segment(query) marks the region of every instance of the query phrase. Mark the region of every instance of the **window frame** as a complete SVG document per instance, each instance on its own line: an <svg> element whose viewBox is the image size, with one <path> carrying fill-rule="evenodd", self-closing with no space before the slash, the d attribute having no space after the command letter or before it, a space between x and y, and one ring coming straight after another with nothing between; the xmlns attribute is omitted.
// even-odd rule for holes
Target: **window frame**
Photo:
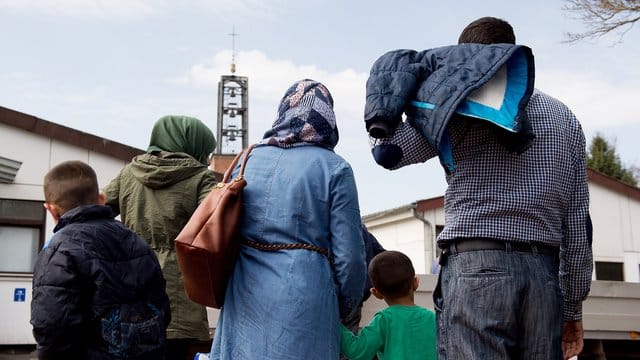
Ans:
<svg viewBox="0 0 640 360"><path fill-rule="evenodd" d="M43 205L43 201L31 200L15 199L1 198L0 202L9 201L24 203L34 203L34 210L38 207L42 209L39 215L32 218L24 218L2 214L0 211L0 226L5 227L13 227L35 229L39 231L37 250L41 249L44 244L46 228L46 210ZM33 274L33 271L0 271L0 277L20 275L28 275ZM38 251L34 255L34 259L37 258Z"/></svg>

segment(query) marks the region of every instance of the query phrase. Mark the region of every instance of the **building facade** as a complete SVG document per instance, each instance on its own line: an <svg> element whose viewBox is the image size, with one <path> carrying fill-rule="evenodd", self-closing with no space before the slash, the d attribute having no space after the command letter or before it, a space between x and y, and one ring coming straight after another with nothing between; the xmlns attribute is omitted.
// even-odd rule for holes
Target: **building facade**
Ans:
<svg viewBox="0 0 640 360"><path fill-rule="evenodd" d="M95 169L100 187L104 186L135 156L145 151L66 127L0 106L0 312L0 344L31 344L35 342L31 333L30 312L32 273L38 253L47 237L51 235L55 224L44 208L43 177L50 168L61 162L69 160L80 160L86 162Z"/></svg>
<svg viewBox="0 0 640 360"><path fill-rule="evenodd" d="M640 189L623 183L589 168L588 173L590 197L590 212L593 224L593 241L594 269L593 280L607 280L640 283ZM444 197L435 197L392 209L364 216L363 221L371 233L387 248L402 251L410 256L419 274L434 274L435 261L439 255L439 250L436 245L436 238L444 226Z"/></svg>

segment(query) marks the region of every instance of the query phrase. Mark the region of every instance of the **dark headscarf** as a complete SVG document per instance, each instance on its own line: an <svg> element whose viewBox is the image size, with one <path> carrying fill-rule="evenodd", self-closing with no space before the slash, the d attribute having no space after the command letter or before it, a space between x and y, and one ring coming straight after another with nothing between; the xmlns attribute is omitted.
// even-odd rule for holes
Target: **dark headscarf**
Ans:
<svg viewBox="0 0 640 360"><path fill-rule="evenodd" d="M147 150L148 153L159 151L185 153L193 157L203 164L208 166L208 157L213 152L216 145L216 141L212 132L206 125L196 118L185 116L169 115L161 118L154 125L151 135L149 146Z"/></svg>
<svg viewBox="0 0 640 360"><path fill-rule="evenodd" d="M265 132L263 139L260 143L287 148L297 146L314 145L332 149L336 146L339 138L333 106L333 100L329 91L323 84L313 80L305 79L294 83L286 92L280 103L276 120L273 124L271 129Z"/></svg>

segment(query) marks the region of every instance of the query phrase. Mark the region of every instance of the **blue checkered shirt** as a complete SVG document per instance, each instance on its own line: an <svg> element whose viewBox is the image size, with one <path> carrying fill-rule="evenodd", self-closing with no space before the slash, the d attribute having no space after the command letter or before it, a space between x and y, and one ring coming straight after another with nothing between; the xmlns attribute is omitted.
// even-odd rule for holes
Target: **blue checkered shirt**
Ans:
<svg viewBox="0 0 640 360"><path fill-rule="evenodd" d="M591 247L587 235L587 223L589 196L585 160L585 139L581 126L571 111L561 102L536 90L528 102L527 111L536 138L532 146L521 154L511 152L498 142L492 125L476 120L453 119L450 123L449 130L452 142L455 171L447 176L448 187L445 196L445 227L437 240L441 244L460 237L484 237L516 242L542 243L561 247L559 279L565 302L564 309L565 320L578 320L582 318L582 302L589 293L593 265ZM389 143L397 144L403 151L403 157L394 168L422 162L437 156L436 152L414 128L403 121L392 138L372 141L372 146Z"/></svg>

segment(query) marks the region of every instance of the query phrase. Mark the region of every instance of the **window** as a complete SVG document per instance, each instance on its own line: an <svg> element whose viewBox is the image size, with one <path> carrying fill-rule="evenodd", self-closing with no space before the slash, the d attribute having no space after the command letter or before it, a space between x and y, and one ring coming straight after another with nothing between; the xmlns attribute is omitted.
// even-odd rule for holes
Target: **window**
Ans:
<svg viewBox="0 0 640 360"><path fill-rule="evenodd" d="M0 199L0 246L2 250L0 253L0 273L29 273L33 271L38 252L43 242L45 219L45 210L40 201L31 201Z"/></svg>
<svg viewBox="0 0 640 360"><path fill-rule="evenodd" d="M39 247L40 233L39 229L24 227L20 227L0 226L0 241L2 244L2 250L0 253L0 272L32 272L34 268L35 262Z"/></svg>
<svg viewBox="0 0 640 360"><path fill-rule="evenodd" d="M624 281L623 263L613 262L600 262L596 261L595 265L596 275L596 280L605 280L620 281Z"/></svg>

